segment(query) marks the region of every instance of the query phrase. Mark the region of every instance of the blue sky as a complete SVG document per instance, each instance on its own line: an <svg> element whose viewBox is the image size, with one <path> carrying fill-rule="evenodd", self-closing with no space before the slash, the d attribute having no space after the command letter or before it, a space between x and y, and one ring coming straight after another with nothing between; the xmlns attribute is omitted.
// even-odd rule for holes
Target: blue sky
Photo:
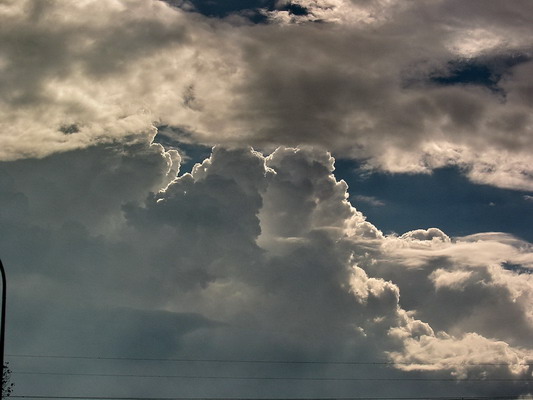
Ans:
<svg viewBox="0 0 533 400"><path fill-rule="evenodd" d="M431 175L416 175L377 173L369 174L360 168L359 164L349 160L336 160L336 176L345 180L352 189L351 201L374 223L384 231L401 233L421 227L438 227L453 236L464 236L478 232L491 231L508 232L529 241L533 240L530 223L533 216L533 206L529 192L502 189L470 182L457 167L447 167L434 170ZM357 195L371 197L384 204L372 204L372 201L358 201Z"/></svg>
<svg viewBox="0 0 533 400"><path fill-rule="evenodd" d="M16 395L28 398L202 398L273 399L332 398L433 399L440 398L531 399L533 351L533 229L533 83L533 3L528 0L292 0L264 1L169 0L63 1L20 0L2 3L0 10L0 253L8 277L6 351Z"/></svg>

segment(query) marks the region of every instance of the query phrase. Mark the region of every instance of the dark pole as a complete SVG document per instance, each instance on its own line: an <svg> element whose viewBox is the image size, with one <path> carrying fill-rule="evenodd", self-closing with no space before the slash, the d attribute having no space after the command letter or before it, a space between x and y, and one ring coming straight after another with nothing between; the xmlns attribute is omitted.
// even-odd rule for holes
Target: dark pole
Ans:
<svg viewBox="0 0 533 400"><path fill-rule="evenodd" d="M4 369L4 350L5 328L6 304L6 277L4 268L2 263L0 259L0 269L2 277L2 293L1 316L0 343L0 363L2 374L1 373L0 394L0 400L2 400L3 396L3 389L4 381L3 383Z"/></svg>

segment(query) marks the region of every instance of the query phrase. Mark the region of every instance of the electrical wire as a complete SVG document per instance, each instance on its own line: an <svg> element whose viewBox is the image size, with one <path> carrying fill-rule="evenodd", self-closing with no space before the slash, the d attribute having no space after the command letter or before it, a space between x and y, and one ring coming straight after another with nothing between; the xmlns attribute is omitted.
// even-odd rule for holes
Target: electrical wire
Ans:
<svg viewBox="0 0 533 400"><path fill-rule="evenodd" d="M39 355L29 354L8 354L5 356L16 358L40 358L63 359L107 360L128 361L146 361L169 362L188 362L211 363L232 363L255 364L309 364L332 365L429 365L433 365L437 363L394 362L390 361L338 361L312 360L308 361L302 360L262 360L240 359L212 359L190 358L157 358L135 357L118 357L96 356L70 355L49 355L43 354ZM526 363L520 362L518 363L446 363L446 365L453 366L533 366L533 362Z"/></svg>
<svg viewBox="0 0 533 400"><path fill-rule="evenodd" d="M55 396L33 395L11 395L10 398L45 399L61 399L84 400L507 400L516 399L517 395L487 396L452 396L445 397L441 396L407 397L340 397L318 398L249 398L240 398L234 397L228 398L206 397L129 397L97 396ZM533 400L533 397L520 397L521 400Z"/></svg>
<svg viewBox="0 0 533 400"><path fill-rule="evenodd" d="M295 377L273 376L260 376L256 377L248 376L227 376L189 375L168 375L156 374L152 375L140 374L89 373L57 372L27 371L13 371L12 373L16 375L44 375L67 376L102 377L148 378L165 378L186 379L223 380L276 380L299 381L393 381L397 382L406 381L454 382L533 382L533 379L521 378L517 379L507 378L467 378L463 379L451 378L379 378L336 377Z"/></svg>

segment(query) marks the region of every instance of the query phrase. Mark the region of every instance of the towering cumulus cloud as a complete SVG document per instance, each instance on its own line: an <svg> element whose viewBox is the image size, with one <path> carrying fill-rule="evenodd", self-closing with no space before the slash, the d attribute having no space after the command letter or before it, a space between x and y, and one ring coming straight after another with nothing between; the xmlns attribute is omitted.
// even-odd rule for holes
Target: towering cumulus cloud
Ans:
<svg viewBox="0 0 533 400"><path fill-rule="evenodd" d="M508 190L530 208L533 157L531 69L532 2L478 1L311 0L239 2L128 0L95 1L0 1L0 255L8 273L7 356L18 396L61 398L404 398L531 398L533 377L533 245L511 233L470 231L454 237L434 226L398 233L381 231L357 207L387 208L390 204L336 177L335 157L351 161L360 175L429 173L447 166L473 182ZM207 157L198 155L212 147Z"/></svg>
<svg viewBox="0 0 533 400"><path fill-rule="evenodd" d="M167 394L179 387L181 394L252 396L268 391L277 396L414 395L436 396L443 392L459 395L525 395L531 374L533 319L531 308L533 289L530 272L533 256L529 244L504 234L482 234L452 239L437 228L413 231L400 236L385 236L347 201L347 185L333 176L333 159L327 152L281 147L267 157L251 149L215 147L211 156L188 173L174 178L179 160L156 145L103 146L53 156L37 161L23 160L3 164L2 252L13 265L13 285L10 346L14 353L96 354L118 357L296 361L301 363L255 365L252 372L248 365L194 365L195 376L219 376L248 378L241 387L224 381L211 382L209 387L188 381L163 385L154 378L132 385L130 394L145 391ZM61 201L70 201L71 214L53 214ZM18 378L27 387L45 391L50 379L38 384ZM88 395L86 381L63 385ZM82 196L68 200L76 186L92 188ZM71 360L71 367L84 374L88 368ZM47 190L26 178L38 168L36 178ZM32 364L16 358L18 369L30 368ZM338 362L333 364L300 364L317 360ZM69 165L68 176L57 165ZM364 365L337 364L356 361ZM149 193L157 184L162 190Z"/></svg>

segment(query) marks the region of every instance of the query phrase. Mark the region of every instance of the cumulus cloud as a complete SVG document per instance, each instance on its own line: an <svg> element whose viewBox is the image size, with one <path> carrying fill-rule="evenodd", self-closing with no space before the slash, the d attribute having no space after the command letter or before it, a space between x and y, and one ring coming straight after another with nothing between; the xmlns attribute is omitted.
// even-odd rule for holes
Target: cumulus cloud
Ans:
<svg viewBox="0 0 533 400"><path fill-rule="evenodd" d="M326 1L297 0L290 3L305 11L296 14L285 10L283 1L269 14L276 22L254 25L240 18L213 19L192 12L185 2L171 3L143 0L126 0L114 2L39 2L29 0L4 3L0 11L2 52L0 58L2 92L2 160L36 157L136 135L150 136L155 126L165 124L181 128L188 140L203 144L250 145L267 150L282 145L310 144L347 156L366 160L366 166L393 172L425 173L444 165L458 165L473 181L514 189L531 190L531 102L529 78L531 66L530 25L526 16L533 12L528 2L492 3L435 1L419 2L330 0ZM459 60L466 65L475 58L492 76L485 86L455 79L444 85L434 77L445 76ZM518 61L506 62L516 54Z"/></svg>
<svg viewBox="0 0 533 400"><path fill-rule="evenodd" d="M422 370L426 371L447 370L453 370L453 375L460 379L471 377L487 377L487 373L482 364L500 364L505 365L512 364L507 371L508 376L515 375L529 377L527 364L532 356L526 352L510 348L507 343L499 341L492 341L474 333L469 333L460 338L455 338L442 332L437 335L431 333L424 335L418 340L411 338L407 339L405 353L391 353L391 357L399 364L401 369L408 370ZM391 335L402 338L411 332L396 328L391 331ZM494 368L499 377L503 371L499 368Z"/></svg>
<svg viewBox="0 0 533 400"><path fill-rule="evenodd" d="M426 395L450 389L446 379L487 378L486 386L467 381L451 389L454 394L527 393L521 381L490 383L492 379L529 379L532 373L525 365L533 356L530 341L533 330L531 275L509 265L532 266L531 245L506 234L482 234L452 239L438 229L418 230L399 236L385 236L348 202L347 185L333 176L334 161L330 154L316 149L280 148L267 156L248 148L215 147L210 157L195 166L191 172L176 177L179 161L157 144L137 143L103 145L32 160L5 161L1 167L11 177L3 182L0 249L12 282L9 344L10 352L98 354L103 350L113 356L319 360L393 362L387 370L359 369L356 374L327 365L288 370L282 365L270 365L256 371L259 376L291 375L299 378L353 376L360 378L437 378ZM295 380L267 388L279 396L331 394L331 386ZM190 382L180 385L180 392L189 395L236 395L235 388L222 381L199 388ZM388 393L371 381L344 382L333 389L339 395ZM172 383L163 389L152 380L123 389L121 394L142 393L167 395L177 387ZM267 384L259 380L243 387L239 394L253 395L264 391ZM81 201L79 207L65 214L54 213L54 203ZM83 366L71 359L67 369L81 373L100 368L95 361ZM227 373L244 377L251 371L243 364L229 367ZM216 366L195 367L197 375L220 375ZM406 380L396 392L407 395L421 392ZM49 382L23 380L25 387L45 390ZM61 390L79 391L81 387L65 379ZM72 200L73 192L83 192L76 185L92 188L85 196ZM113 369L140 368L134 364L114 362ZM34 178L49 190L43 191L36 182L26 182L36 170L40 174ZM69 165L71 175L57 172L61 165ZM16 359L18 370L28 369L28 363ZM113 168L97 169L101 161ZM111 384L100 388L118 389Z"/></svg>
<svg viewBox="0 0 533 400"><path fill-rule="evenodd" d="M433 328L440 329L446 325L448 332L458 334L473 332L481 333L486 337L497 338L526 347L533 328L532 313L528 311L531 300L531 278L529 274L520 274L519 270L512 272L504 267L508 264L524 265L526 271L531 265L531 245L508 235L500 234L480 234L452 240L399 240L395 238L388 238L381 247L394 259L405 266L402 274L385 266L380 266L380 274L393 280L404 294L402 303L409 309L416 309L418 317L429 323ZM419 291L429 294L422 305L417 303L425 297L410 298L409 289L416 286ZM513 331L505 328L509 324L513 324ZM506 312L500 314L501 307L506 308Z"/></svg>

